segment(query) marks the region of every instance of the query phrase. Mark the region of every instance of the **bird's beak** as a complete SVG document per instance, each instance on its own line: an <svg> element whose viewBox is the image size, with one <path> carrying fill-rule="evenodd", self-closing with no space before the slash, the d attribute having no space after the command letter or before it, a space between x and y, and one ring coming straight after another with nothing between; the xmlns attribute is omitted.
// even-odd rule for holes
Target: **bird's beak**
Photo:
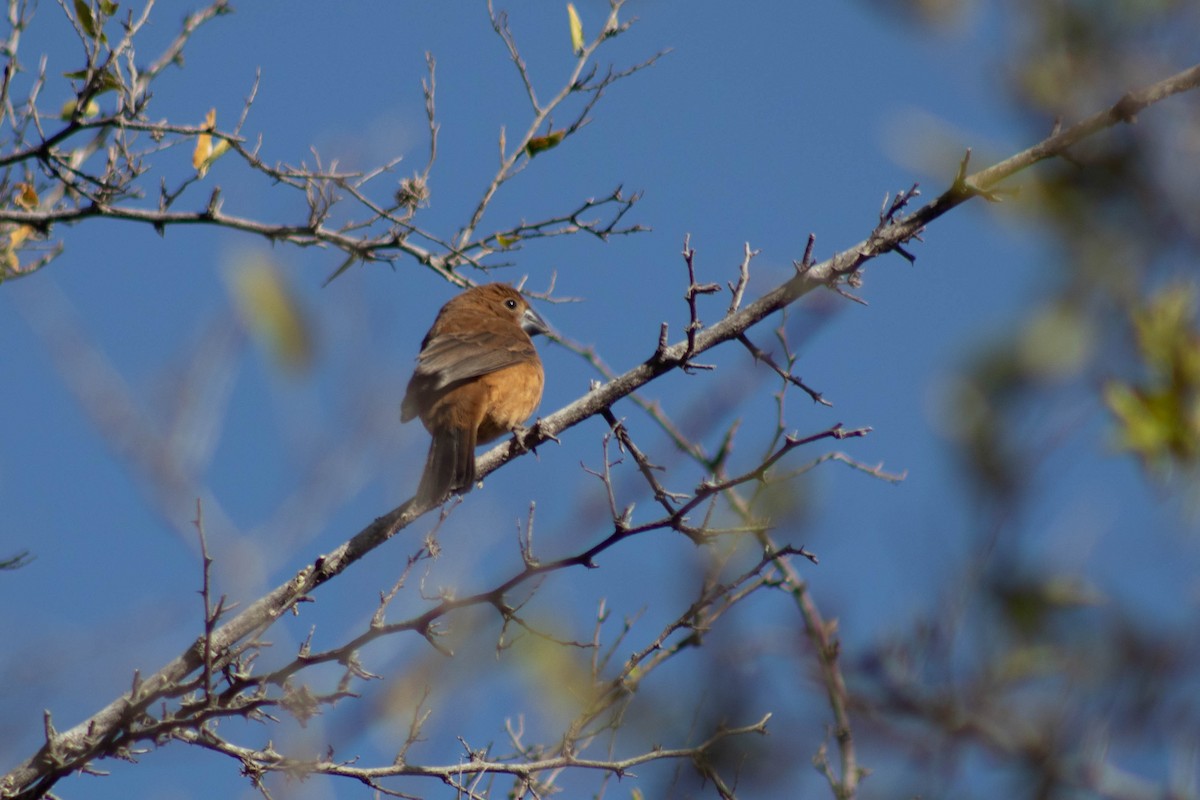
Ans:
<svg viewBox="0 0 1200 800"><path fill-rule="evenodd" d="M539 334L549 335L550 331L550 327L542 317L530 306L523 313L521 319L521 327L525 332L531 336Z"/></svg>

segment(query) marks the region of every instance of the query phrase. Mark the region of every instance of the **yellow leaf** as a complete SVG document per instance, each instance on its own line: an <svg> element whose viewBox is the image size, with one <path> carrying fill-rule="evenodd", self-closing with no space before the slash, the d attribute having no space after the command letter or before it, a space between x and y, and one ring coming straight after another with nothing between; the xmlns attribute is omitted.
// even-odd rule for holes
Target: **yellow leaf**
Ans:
<svg viewBox="0 0 1200 800"><path fill-rule="evenodd" d="M193 153L192 160L193 166L202 177L206 172L213 152L212 137L210 133L204 133L197 136L197 143ZM215 127L216 111L214 107L206 116L204 127L210 131Z"/></svg>
<svg viewBox="0 0 1200 800"><path fill-rule="evenodd" d="M197 138L197 143L192 156L192 162L195 169L201 171L212 152L212 139L211 134L200 134Z"/></svg>
<svg viewBox="0 0 1200 800"><path fill-rule="evenodd" d="M573 3L568 3L567 8L571 41L573 51L578 55L582 55L585 47L583 35L582 23L576 10Z"/></svg>
<svg viewBox="0 0 1200 800"><path fill-rule="evenodd" d="M9 246L14 250L20 247L21 244L35 232L33 227L28 225L20 225L9 235Z"/></svg>
<svg viewBox="0 0 1200 800"><path fill-rule="evenodd" d="M17 192L14 198L14 202L21 208L25 210L33 210L37 208L39 201L38 195L33 185L28 183L18 183L16 186Z"/></svg>
<svg viewBox="0 0 1200 800"><path fill-rule="evenodd" d="M61 106L60 113L60 118L66 120L71 120L75 115L77 100L68 100ZM100 108L96 100L90 100L80 116L81 119L93 118L99 114Z"/></svg>
<svg viewBox="0 0 1200 800"><path fill-rule="evenodd" d="M222 155L230 149L230 144L228 140L220 139L211 147L208 155L197 168L197 172L202 179L205 176L210 166Z"/></svg>
<svg viewBox="0 0 1200 800"><path fill-rule="evenodd" d="M11 263L16 260L15 251L31 236L36 232L32 226L22 224L11 227L5 226L7 237L3 259L9 272L16 272L20 270ZM14 187L13 204L24 211L32 211L37 209L39 204L39 197L35 188L31 183L19 182Z"/></svg>
<svg viewBox="0 0 1200 800"><path fill-rule="evenodd" d="M560 144L565 136L566 130L554 131L544 136L534 137L529 140L525 148L528 156L532 157L539 153L553 148Z"/></svg>
<svg viewBox="0 0 1200 800"><path fill-rule="evenodd" d="M16 275L22 272L18 257L13 249L6 247L0 246L0 279L2 279L4 274L12 275Z"/></svg>

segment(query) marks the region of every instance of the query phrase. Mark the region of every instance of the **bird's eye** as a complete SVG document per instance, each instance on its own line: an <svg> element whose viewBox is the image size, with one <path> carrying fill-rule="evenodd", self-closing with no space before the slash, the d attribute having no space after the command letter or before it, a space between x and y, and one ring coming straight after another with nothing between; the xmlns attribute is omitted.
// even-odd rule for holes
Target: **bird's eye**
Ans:
<svg viewBox="0 0 1200 800"><path fill-rule="evenodd" d="M517 300L510 298L505 300L505 306L510 309L517 309Z"/></svg>

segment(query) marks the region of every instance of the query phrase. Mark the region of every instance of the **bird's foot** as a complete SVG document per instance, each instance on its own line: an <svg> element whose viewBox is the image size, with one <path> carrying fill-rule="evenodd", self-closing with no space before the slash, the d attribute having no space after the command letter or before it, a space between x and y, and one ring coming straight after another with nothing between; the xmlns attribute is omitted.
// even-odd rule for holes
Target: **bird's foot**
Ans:
<svg viewBox="0 0 1200 800"><path fill-rule="evenodd" d="M514 447L516 452L532 451L536 454L537 445L547 440L551 440L557 443L562 444L556 436L542 429L542 422L540 418L531 426L517 426L512 430Z"/></svg>

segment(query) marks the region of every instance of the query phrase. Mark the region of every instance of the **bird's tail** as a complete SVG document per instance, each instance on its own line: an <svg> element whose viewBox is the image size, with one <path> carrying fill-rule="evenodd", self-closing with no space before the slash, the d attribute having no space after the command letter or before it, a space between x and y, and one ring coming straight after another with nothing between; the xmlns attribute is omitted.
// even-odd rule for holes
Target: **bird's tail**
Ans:
<svg viewBox="0 0 1200 800"><path fill-rule="evenodd" d="M416 495L417 502L424 504L437 504L443 502L450 493L467 493L475 486L475 444L473 431L451 428L433 436L422 477Z"/></svg>

